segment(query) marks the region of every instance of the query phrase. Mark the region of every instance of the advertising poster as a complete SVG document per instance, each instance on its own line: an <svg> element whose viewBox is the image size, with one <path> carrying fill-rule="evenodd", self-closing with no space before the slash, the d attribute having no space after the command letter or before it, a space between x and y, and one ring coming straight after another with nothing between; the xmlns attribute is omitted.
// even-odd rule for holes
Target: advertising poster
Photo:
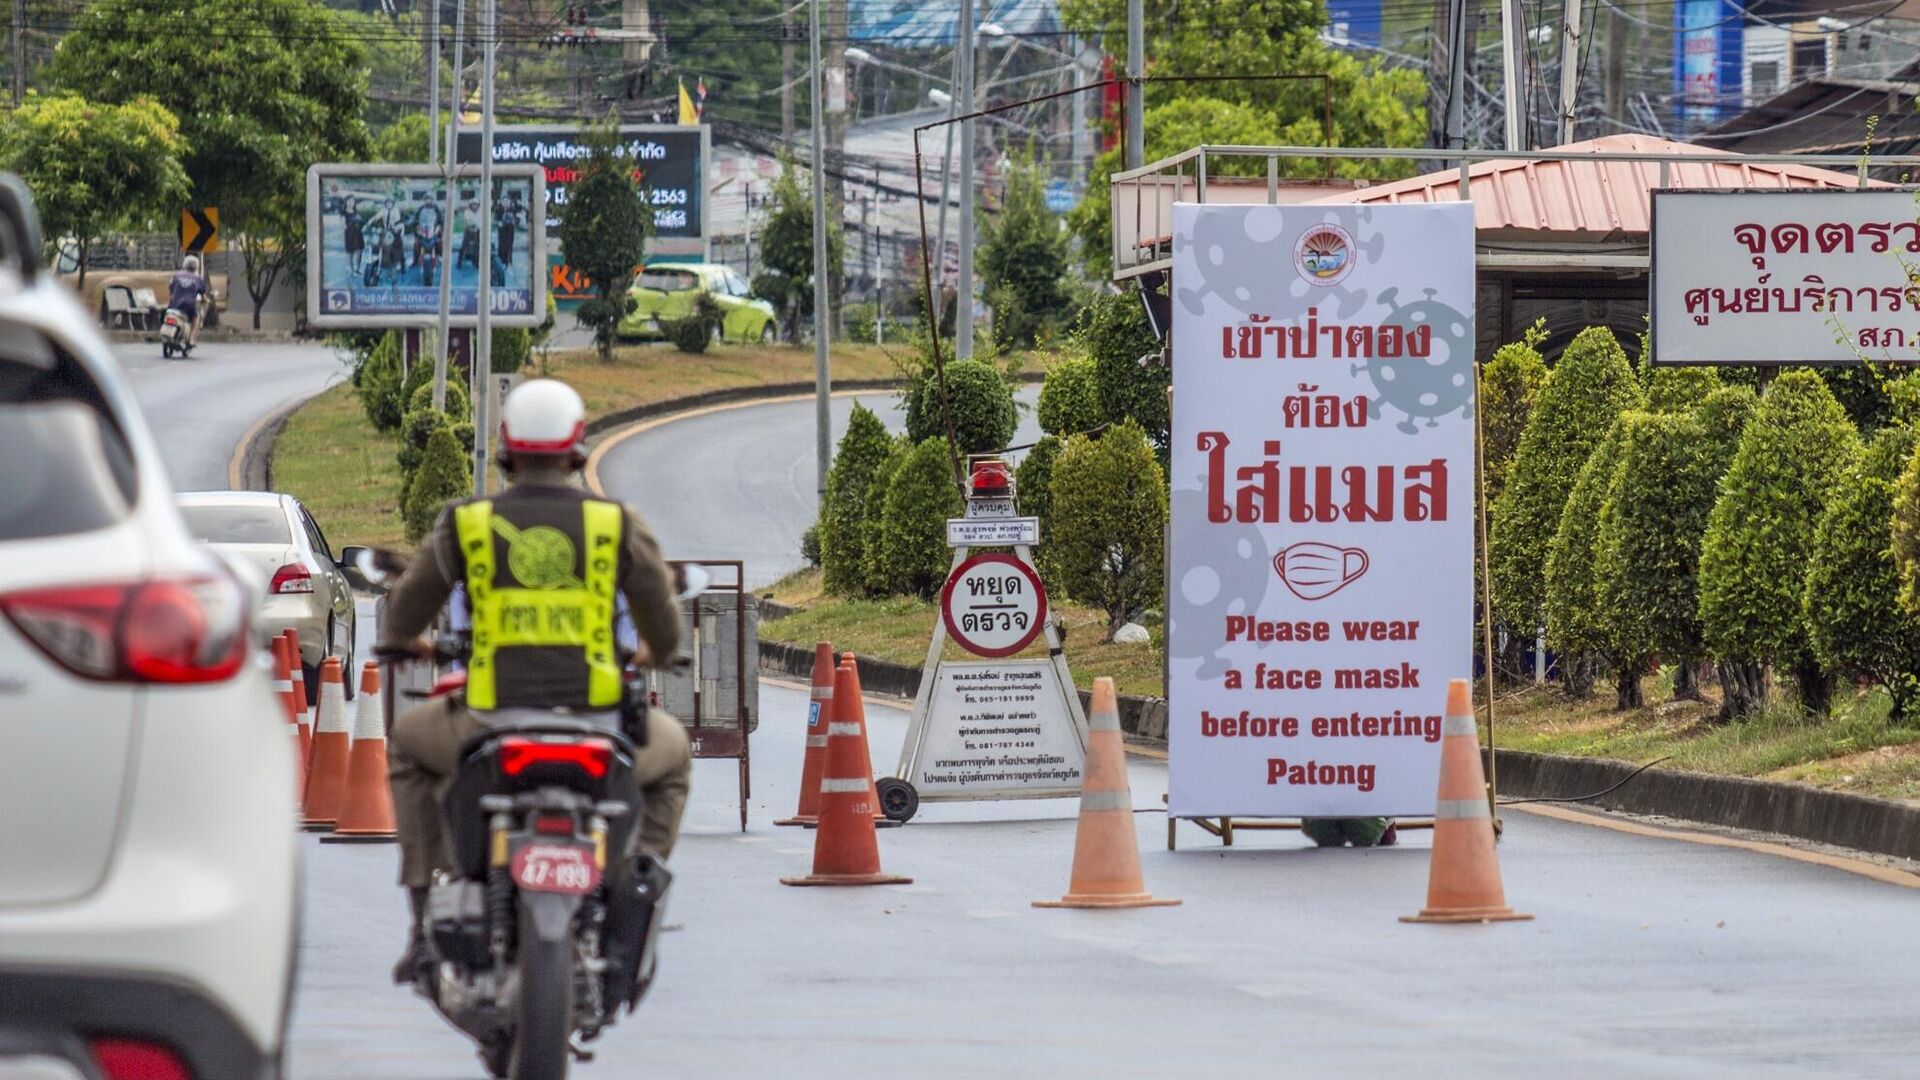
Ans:
<svg viewBox="0 0 1920 1080"><path fill-rule="evenodd" d="M1402 816L1433 812L1447 681L1471 674L1474 510L1474 224L1470 204L1386 206L1197 206L1175 206L1169 637L1170 813L1176 816Z"/></svg>
<svg viewBox="0 0 1920 1080"><path fill-rule="evenodd" d="M1773 190L1749 191L1656 191L1652 203L1652 359L1659 364L1856 364L1862 362L1912 362L1920 357L1920 238L1914 192L1898 190Z"/></svg>
<svg viewBox="0 0 1920 1080"><path fill-rule="evenodd" d="M496 169L492 197L483 196L478 178L459 179L455 214L447 219L445 181L429 166L316 165L309 170L308 217L309 322L319 327L421 325L437 317L442 273L450 280L450 310L457 323L471 326L478 314L480 240L483 223L492 223L492 315L501 326L534 326L545 318L544 222L531 212L543 198L543 180L536 169ZM453 241L451 266L443 267L442 229L450 231Z"/></svg>

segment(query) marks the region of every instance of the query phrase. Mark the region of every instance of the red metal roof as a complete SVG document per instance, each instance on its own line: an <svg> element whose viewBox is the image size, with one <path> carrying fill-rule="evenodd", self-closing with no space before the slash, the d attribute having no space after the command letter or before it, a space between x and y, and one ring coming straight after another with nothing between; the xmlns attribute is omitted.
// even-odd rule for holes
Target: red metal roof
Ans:
<svg viewBox="0 0 1920 1080"><path fill-rule="evenodd" d="M1500 160L1471 165L1469 182L1479 234L1541 235L1594 240L1649 232L1649 192L1660 185L1660 162ZM1809 166L1747 163L1738 154L1641 135L1614 135L1554 148L1559 151L1673 153L1698 159L1668 164L1668 188L1855 188L1859 181L1852 175ZM1458 169L1441 171L1312 200L1316 203L1417 203L1458 201Z"/></svg>

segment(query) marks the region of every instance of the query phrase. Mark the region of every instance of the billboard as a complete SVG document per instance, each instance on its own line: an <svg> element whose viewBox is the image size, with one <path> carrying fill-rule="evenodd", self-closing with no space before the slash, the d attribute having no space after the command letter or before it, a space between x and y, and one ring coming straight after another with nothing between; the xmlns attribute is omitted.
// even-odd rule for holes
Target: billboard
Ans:
<svg viewBox="0 0 1920 1080"><path fill-rule="evenodd" d="M1657 191L1652 194L1651 336L1653 362L1683 364L1854 364L1864 360L1912 362L1920 357L1920 224L1916 224L1915 193L1910 190L1776 190Z"/></svg>
<svg viewBox="0 0 1920 1080"><path fill-rule="evenodd" d="M1178 817L1398 816L1433 812L1448 680L1471 674L1474 516L1474 223L1471 203L1370 206L1174 206L1171 513L1168 593L1169 813Z"/></svg>
<svg viewBox="0 0 1920 1080"><path fill-rule="evenodd" d="M634 164L635 172L654 210L654 233L649 242L649 252L705 255L700 242L707 232L703 179L708 173L709 127L650 124L622 125L623 152ZM576 177L578 163L588 155L576 126L514 125L495 128L494 155L495 164L534 165L543 170L546 182L549 231L557 230L570 184ZM480 132L461 131L457 147L458 161L479 163ZM689 241L695 242L696 248L684 251Z"/></svg>
<svg viewBox="0 0 1920 1080"><path fill-rule="evenodd" d="M1674 6L1674 77L1677 120L1684 130L1696 130L1713 125L1740 108L1744 77L1742 58L1745 14L1732 0L1677 0Z"/></svg>
<svg viewBox="0 0 1920 1080"><path fill-rule="evenodd" d="M531 327L544 321L547 290L544 216L530 209L544 204L544 174L528 166L495 168L493 196L483 199L477 170L465 170L457 180L457 208L451 222L444 222L446 186L440 169L427 165L315 164L307 173L307 287L309 324L319 329L424 325L437 319L441 277L442 224L451 232L450 308L455 326L477 323L481 222L490 220L493 231L491 311L495 325Z"/></svg>

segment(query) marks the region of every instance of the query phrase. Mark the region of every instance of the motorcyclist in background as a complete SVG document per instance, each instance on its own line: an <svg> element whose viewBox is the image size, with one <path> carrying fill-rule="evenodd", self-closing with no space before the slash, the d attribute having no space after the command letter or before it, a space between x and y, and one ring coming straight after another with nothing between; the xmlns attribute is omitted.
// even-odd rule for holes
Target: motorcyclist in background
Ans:
<svg viewBox="0 0 1920 1080"><path fill-rule="evenodd" d="M424 952L419 915L435 870L450 868L440 805L463 743L494 724L495 709L567 709L584 721L618 728L624 678L615 642L616 599L623 596L647 656L660 663L675 656L681 626L673 579L650 532L633 509L589 496L577 483L586 413L578 393L554 379L534 379L513 390L502 407L500 466L511 483L501 495L449 504L388 598L380 649L430 655L432 648L420 639L458 584L464 584L473 627L465 693L432 699L397 716L390 737L390 776L402 854L401 879L414 909L413 936L394 974L397 982L412 983ZM691 755L686 732L671 715L649 708L640 729L626 732L636 745L635 771L645 797L636 841L640 852L663 862L673 849L689 789ZM629 940L637 963L640 943L609 909L608 944Z"/></svg>
<svg viewBox="0 0 1920 1080"><path fill-rule="evenodd" d="M187 348L197 345L197 336L200 328L201 304L209 290L207 282L200 272L201 264L198 256L189 254L183 260L181 269L174 274L169 282L169 295L168 306L181 312L187 323Z"/></svg>

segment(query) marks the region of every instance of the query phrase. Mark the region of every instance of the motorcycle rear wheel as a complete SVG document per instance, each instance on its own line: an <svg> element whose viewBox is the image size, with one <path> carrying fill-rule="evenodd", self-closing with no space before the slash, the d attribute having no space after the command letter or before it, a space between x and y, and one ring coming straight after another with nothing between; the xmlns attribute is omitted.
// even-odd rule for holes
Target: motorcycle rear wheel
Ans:
<svg viewBox="0 0 1920 1080"><path fill-rule="evenodd" d="M572 1027L574 986L572 966L573 944L570 937L557 942L543 942L536 933L530 911L523 907L520 912L518 946L519 982L516 1025L509 1063L509 1080L564 1080L571 1055L569 1043Z"/></svg>

